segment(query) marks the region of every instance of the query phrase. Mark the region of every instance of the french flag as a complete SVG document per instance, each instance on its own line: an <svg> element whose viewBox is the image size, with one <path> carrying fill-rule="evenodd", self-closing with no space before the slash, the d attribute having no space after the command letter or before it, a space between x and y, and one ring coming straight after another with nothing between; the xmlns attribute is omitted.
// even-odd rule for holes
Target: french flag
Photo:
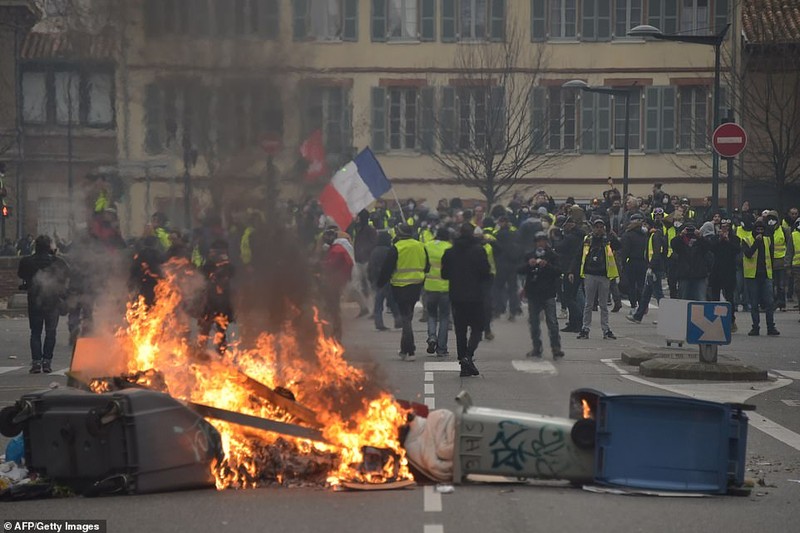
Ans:
<svg viewBox="0 0 800 533"><path fill-rule="evenodd" d="M318 199L325 214L333 219L342 230L346 230L358 213L391 189L391 185L373 152L367 147L355 157L355 159L346 165L334 175L331 181L323 190Z"/></svg>

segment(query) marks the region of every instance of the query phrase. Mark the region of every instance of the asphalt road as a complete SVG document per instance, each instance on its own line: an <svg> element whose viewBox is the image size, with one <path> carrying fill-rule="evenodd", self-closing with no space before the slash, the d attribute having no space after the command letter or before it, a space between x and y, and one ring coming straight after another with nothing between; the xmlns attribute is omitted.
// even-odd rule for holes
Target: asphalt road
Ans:
<svg viewBox="0 0 800 533"><path fill-rule="evenodd" d="M739 316L740 329L731 345L721 349L721 354L771 371L771 382L742 384L641 379L634 368L603 360L618 360L623 348L665 345L651 321L658 318L658 310L651 312L643 325L635 325L625 321L622 313L612 314L611 327L620 339L606 342L599 338L597 323L591 340L579 341L571 334L562 336L566 359L550 364L548 347L544 363L532 365L524 360L530 344L526 320L510 323L503 318L495 323L496 340L482 343L476 361L482 376L463 379L424 354L424 325L414 321L420 350L416 362L403 362L395 355L399 346L399 331L376 332L367 319L345 321L345 345L354 364L378 363L380 378L397 397L425 402L438 408L456 409L454 398L460 390L468 390L476 405L567 417L569 391L588 386L610 393L682 395L724 401L747 401L758 406L751 416L747 457L748 477L762 480L747 497L720 496L701 498L636 497L592 493L560 483L477 483L456 485L453 494L438 494L431 486L384 492L337 492L319 489L267 489L217 492L212 490L92 499L78 498L0 504L0 519L107 519L109 532L170 531L303 531L459 533L497 531L621 532L796 531L800 520L800 392L800 316L795 312L776 315L781 337L747 337L748 316ZM28 375L27 320L0 318L0 405L8 405L23 393L66 382L62 375ZM67 369L69 359L65 329L62 325L53 369Z"/></svg>

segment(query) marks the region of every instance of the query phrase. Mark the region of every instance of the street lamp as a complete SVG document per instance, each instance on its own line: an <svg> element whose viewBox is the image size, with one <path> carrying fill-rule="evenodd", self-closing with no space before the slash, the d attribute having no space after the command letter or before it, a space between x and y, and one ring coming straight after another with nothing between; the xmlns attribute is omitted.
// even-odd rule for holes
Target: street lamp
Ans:
<svg viewBox="0 0 800 533"><path fill-rule="evenodd" d="M625 100L625 119L624 136L625 140L624 151L623 184L623 199L627 198L629 182L629 168L630 106L630 97L633 90L627 89L616 89L597 87L592 87L587 83L581 80L569 80L561 86L567 88L576 88L586 92L605 94L616 96L623 96Z"/></svg>
<svg viewBox="0 0 800 533"><path fill-rule="evenodd" d="M633 28L628 32L628 36L641 37L650 37L661 40L699 44L714 46L715 55L713 109L713 123L712 132L719 124L720 63L721 48L730 25L728 23L717 35L685 35L663 34L660 29L650 25L640 25ZM719 155L712 149L712 209L717 210L719 206ZM729 191L726 193L730 196L733 192Z"/></svg>

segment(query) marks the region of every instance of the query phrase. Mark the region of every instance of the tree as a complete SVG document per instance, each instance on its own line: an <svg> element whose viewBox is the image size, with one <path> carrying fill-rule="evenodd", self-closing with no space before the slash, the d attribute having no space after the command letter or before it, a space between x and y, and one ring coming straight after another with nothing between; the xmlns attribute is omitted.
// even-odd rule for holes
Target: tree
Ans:
<svg viewBox="0 0 800 533"><path fill-rule="evenodd" d="M421 131L423 149L447 175L463 186L477 189L486 200L489 208L513 187L556 163L560 153L546 151L549 128L560 128L563 120L557 116L554 123L548 120L545 102L545 88L537 86L546 63L543 45L526 43L523 32L513 23L507 26L508 30L502 42L489 41L459 45L454 64L458 79L440 90L438 114L427 117L423 95L423 124ZM432 121L433 128L425 128L425 119Z"/></svg>

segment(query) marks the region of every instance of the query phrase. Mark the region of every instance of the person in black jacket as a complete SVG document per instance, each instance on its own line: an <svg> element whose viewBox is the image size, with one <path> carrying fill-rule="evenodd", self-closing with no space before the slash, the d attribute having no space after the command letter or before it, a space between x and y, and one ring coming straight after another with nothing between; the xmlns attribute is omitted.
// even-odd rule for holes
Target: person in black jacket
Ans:
<svg viewBox="0 0 800 533"><path fill-rule="evenodd" d="M533 350L526 356L536 358L542 358L541 321L541 314L544 312L553 357L554 361L563 357L557 319L555 298L557 286L561 273L557 266L559 260L557 255L550 247L550 242L546 233L542 232L536 235L536 249L526 255L524 264L518 269L518 273L525 276L524 292L528 301L530 332L533 345Z"/></svg>
<svg viewBox="0 0 800 533"><path fill-rule="evenodd" d="M494 281L494 300L493 311L496 318L504 313L508 303L509 319L512 319L522 313L518 292L516 269L522 257L517 239L516 229L511 227L510 220L505 215L498 218L497 227L494 233L497 247L495 257L497 271Z"/></svg>
<svg viewBox="0 0 800 533"><path fill-rule="evenodd" d="M671 242L675 264L675 276L678 283L678 298L686 300L705 301L706 297L707 280L709 273L709 254L711 254L711 247L709 241L697 232L693 223L687 223L682 228L680 234L673 238Z"/></svg>
<svg viewBox="0 0 800 533"><path fill-rule="evenodd" d="M451 303L458 358L461 368L461 377L480 375L474 364L473 358L480 341L485 321L482 290L482 285L491 279L490 267L487 255L481 244L474 236L474 227L466 221L460 227L452 248L446 250L443 256L441 274L443 279L449 280L449 294ZM466 336L469 328L469 338Z"/></svg>
<svg viewBox="0 0 800 533"><path fill-rule="evenodd" d="M644 223L644 217L639 213L635 213L630 216L630 221L620 240L622 246L620 259L624 265L622 272L625 287L631 307L631 315L636 310L643 291L646 271L648 267L647 250L649 235Z"/></svg>
<svg viewBox="0 0 800 533"><path fill-rule="evenodd" d="M666 263L668 251L663 221L664 217L664 209L659 207L654 209L652 222L647 239L647 267L642 294L638 303L638 307L632 315L626 315L627 320L640 324L648 309L651 297L655 295L657 303L663 298L662 281L666 276Z"/></svg>
<svg viewBox="0 0 800 533"><path fill-rule="evenodd" d="M378 286L378 280L380 271L388 256L392 247L391 236L386 230L380 230L377 235L377 241L375 246L371 251L367 268L367 273L370 284L375 296L373 310L375 328L379 331L385 331L390 329L384 325L383 317L384 303L385 301L394 318L394 326L397 330L402 327L399 316L399 312L393 298L389 285Z"/></svg>
<svg viewBox="0 0 800 533"><path fill-rule="evenodd" d="M726 301L733 304L736 285L736 265L740 263L741 243L732 228L731 219L722 219L719 233L712 241L711 248L714 255L714 263L709 277L710 297L712 301L720 301L720 294L724 295ZM735 311L737 306L733 305L732 326L732 331L736 331Z"/></svg>
<svg viewBox="0 0 800 533"><path fill-rule="evenodd" d="M41 235L35 239L34 254L21 259L18 268L18 275L23 281L22 289L27 290L29 326L31 331L30 342L32 361L30 373L50 373L54 349L56 342L56 335L61 307L66 305L65 300L69 279L69 269L67 263L55 255L50 236ZM42 344L42 329L45 333L44 344Z"/></svg>
<svg viewBox="0 0 800 533"><path fill-rule="evenodd" d="M202 349L206 346L213 325L218 330L213 339L213 343L221 356L227 349L227 330L230 323L235 319L233 311L231 288L234 271L228 253L228 242L222 239L212 242L209 249L208 257L201 270L206 280L206 286L203 310L198 321L198 343Z"/></svg>
<svg viewBox="0 0 800 533"><path fill-rule="evenodd" d="M585 302L580 269L582 246L586 235L570 215L563 224L563 238L558 245L555 250L559 257L564 274L563 278L563 293L564 303L568 310L569 315L568 324L560 331L577 333L581 331L583 319L583 310Z"/></svg>

